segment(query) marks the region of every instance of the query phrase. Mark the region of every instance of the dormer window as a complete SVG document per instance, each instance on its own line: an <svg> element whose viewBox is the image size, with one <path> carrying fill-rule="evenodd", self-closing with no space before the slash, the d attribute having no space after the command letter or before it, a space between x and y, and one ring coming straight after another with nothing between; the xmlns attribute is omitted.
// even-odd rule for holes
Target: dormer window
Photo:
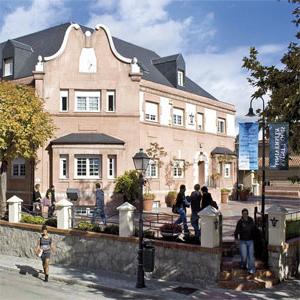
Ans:
<svg viewBox="0 0 300 300"><path fill-rule="evenodd" d="M12 58L8 58L3 60L3 77L8 76L12 76L13 74L13 60Z"/></svg>
<svg viewBox="0 0 300 300"><path fill-rule="evenodd" d="M177 81L179 86L183 86L184 84L184 72L180 70L178 70L177 75Z"/></svg>

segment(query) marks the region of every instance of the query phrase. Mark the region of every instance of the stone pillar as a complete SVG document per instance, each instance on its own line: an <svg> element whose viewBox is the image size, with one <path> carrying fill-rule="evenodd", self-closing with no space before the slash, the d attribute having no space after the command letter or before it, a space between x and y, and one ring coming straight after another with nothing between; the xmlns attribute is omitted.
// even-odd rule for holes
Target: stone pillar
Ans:
<svg viewBox="0 0 300 300"><path fill-rule="evenodd" d="M67 229L71 228L71 216L72 218L71 208L73 205L71 202L66 199L63 199L61 200L55 204L57 211L57 228L62 229Z"/></svg>
<svg viewBox="0 0 300 300"><path fill-rule="evenodd" d="M134 206L127 202L125 202L120 206L116 209L119 210L119 236L126 237L133 236L134 234L134 212L136 208Z"/></svg>
<svg viewBox="0 0 300 300"><path fill-rule="evenodd" d="M273 205L267 210L268 216L268 220L269 224L268 225L269 245L276 246L280 246L284 244L285 243L286 227L286 222L285 222L287 210L283 207L279 205Z"/></svg>
<svg viewBox="0 0 300 300"><path fill-rule="evenodd" d="M18 197L14 195L14 196L7 200L7 202L9 206L9 222L14 223L19 223L21 218L21 203L24 201Z"/></svg>
<svg viewBox="0 0 300 300"><path fill-rule="evenodd" d="M208 206L197 214L200 216L201 232L201 246L203 247L210 248L219 247L220 243L219 238L220 240L219 223L219 218L220 212L212 206Z"/></svg>

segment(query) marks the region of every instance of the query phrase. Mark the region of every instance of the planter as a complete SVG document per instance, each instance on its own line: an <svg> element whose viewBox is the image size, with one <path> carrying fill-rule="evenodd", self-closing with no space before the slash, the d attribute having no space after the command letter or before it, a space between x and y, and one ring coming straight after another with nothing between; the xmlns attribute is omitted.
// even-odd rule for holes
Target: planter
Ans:
<svg viewBox="0 0 300 300"><path fill-rule="evenodd" d="M226 204L228 204L229 194L229 192L223 192L225 191L221 192L221 203Z"/></svg>
<svg viewBox="0 0 300 300"><path fill-rule="evenodd" d="M247 201L249 193L249 191L247 190L243 191L239 191L239 200L243 201Z"/></svg>
<svg viewBox="0 0 300 300"><path fill-rule="evenodd" d="M146 211L152 211L152 209L154 200L153 196L152 198L148 197L150 198L145 198L144 196L143 206L143 210Z"/></svg>

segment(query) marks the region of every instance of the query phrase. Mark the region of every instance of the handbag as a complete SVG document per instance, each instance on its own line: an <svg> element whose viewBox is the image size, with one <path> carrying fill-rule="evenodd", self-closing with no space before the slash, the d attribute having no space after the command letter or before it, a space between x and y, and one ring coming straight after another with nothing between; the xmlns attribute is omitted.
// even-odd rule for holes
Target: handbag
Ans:
<svg viewBox="0 0 300 300"><path fill-rule="evenodd" d="M178 210L175 204L173 204L172 207L172 213L177 214L179 214Z"/></svg>

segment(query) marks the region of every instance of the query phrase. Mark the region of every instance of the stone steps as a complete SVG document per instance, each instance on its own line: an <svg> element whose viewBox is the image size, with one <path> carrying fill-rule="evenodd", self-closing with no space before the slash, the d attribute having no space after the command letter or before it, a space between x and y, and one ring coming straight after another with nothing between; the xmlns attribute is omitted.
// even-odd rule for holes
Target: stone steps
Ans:
<svg viewBox="0 0 300 300"><path fill-rule="evenodd" d="M290 197L294 198L292 197L298 198L299 196L299 191L295 191L279 190L266 190L265 193L266 196L279 196L286 197Z"/></svg>

